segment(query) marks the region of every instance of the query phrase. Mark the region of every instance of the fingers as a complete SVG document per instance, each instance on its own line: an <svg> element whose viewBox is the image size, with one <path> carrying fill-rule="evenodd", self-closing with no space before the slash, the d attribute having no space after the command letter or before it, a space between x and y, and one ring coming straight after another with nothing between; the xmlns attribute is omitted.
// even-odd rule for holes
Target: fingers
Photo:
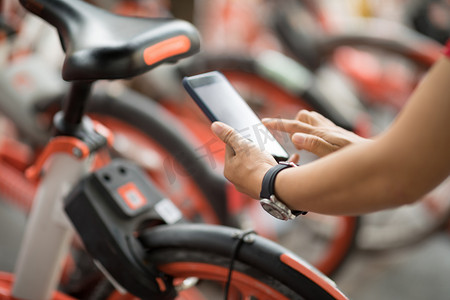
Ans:
<svg viewBox="0 0 450 300"><path fill-rule="evenodd" d="M324 156L339 149L334 145L329 143L327 140L320 137L320 133L315 125L311 125L303 122L315 123L318 119L314 120L311 118L316 118L308 113L310 112L302 113L302 111L296 116L303 120L270 119L264 119L263 122L267 128L286 132L291 134L291 138L294 145L297 149L311 152L320 157Z"/></svg>
<svg viewBox="0 0 450 300"><path fill-rule="evenodd" d="M311 125L295 120L282 119L272 118L266 118L262 120L263 124L269 129L274 130L285 132L292 134L297 133L295 132L311 133L314 129Z"/></svg>
<svg viewBox="0 0 450 300"><path fill-rule="evenodd" d="M320 157L322 157L335 151L339 149L339 147L335 145L329 143L325 140L317 136L300 133L295 133L292 137L292 141L296 148L300 150L305 150L315 154Z"/></svg>
<svg viewBox="0 0 450 300"><path fill-rule="evenodd" d="M299 132L316 135L318 131L325 128L327 131L333 128L337 127L334 123L325 117L318 113L314 111L300 110L297 114L294 120L281 119L273 118L266 118L262 120L263 124L269 129L287 132L292 134L296 132Z"/></svg>
<svg viewBox="0 0 450 300"><path fill-rule="evenodd" d="M302 122L315 126L335 126L335 124L331 121L322 115L314 111L302 110L300 110L297 114L295 119Z"/></svg>
<svg viewBox="0 0 450 300"><path fill-rule="evenodd" d="M298 153L295 153L293 154L289 157L288 162L292 162L296 164L298 164L298 163L300 159L300 157Z"/></svg>

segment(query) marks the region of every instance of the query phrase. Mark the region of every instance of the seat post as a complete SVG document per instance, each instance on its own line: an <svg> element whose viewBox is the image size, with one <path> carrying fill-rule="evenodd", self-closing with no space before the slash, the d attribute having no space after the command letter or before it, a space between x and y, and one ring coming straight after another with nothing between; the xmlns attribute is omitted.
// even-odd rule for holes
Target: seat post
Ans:
<svg viewBox="0 0 450 300"><path fill-rule="evenodd" d="M91 90L93 82L91 81L73 81L71 85L70 89L64 101L63 108L64 118L63 118L65 127L68 128L74 127L80 124L83 116L85 112L85 107L89 97Z"/></svg>

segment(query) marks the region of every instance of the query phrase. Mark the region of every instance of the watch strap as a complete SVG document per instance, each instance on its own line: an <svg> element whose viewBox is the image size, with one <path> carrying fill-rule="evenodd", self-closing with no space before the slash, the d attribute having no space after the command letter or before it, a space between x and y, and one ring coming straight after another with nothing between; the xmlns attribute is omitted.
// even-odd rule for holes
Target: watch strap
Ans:
<svg viewBox="0 0 450 300"><path fill-rule="evenodd" d="M260 198L263 199L269 199L271 195L275 194L274 193L274 187L275 179L279 172L287 168L292 167L293 167L293 165L284 163L280 163L270 168L266 173L263 178L261 191L260 194Z"/></svg>
<svg viewBox="0 0 450 300"><path fill-rule="evenodd" d="M275 179L279 172L287 168L293 167L297 166L294 163L290 162L280 162L280 163L270 168L266 173L263 178L261 191L260 194L260 199L270 199L271 196L275 194L274 188L275 180ZM307 212L296 210L291 210L291 213L296 216L303 215L307 213Z"/></svg>

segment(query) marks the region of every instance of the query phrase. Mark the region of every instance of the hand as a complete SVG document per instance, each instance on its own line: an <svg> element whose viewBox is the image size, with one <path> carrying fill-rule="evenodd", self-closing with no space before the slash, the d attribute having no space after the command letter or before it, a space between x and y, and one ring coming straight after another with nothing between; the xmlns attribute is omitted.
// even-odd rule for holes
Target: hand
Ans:
<svg viewBox="0 0 450 300"><path fill-rule="evenodd" d="M344 129L334 124L333 122L316 112L301 110L294 120L268 118L261 120L268 129L283 131L291 134L291 139L296 148L300 150L306 150L322 157L351 144L356 144L371 141L361 137L350 131Z"/></svg>
<svg viewBox="0 0 450 300"><path fill-rule="evenodd" d="M257 145L248 140L243 137L231 127L221 122L215 122L210 126L214 134L227 144L226 149L224 175L229 181L235 185L237 190L246 194L255 199L259 199L261 188L263 178L268 169L277 164L274 158L268 153L260 150ZM298 157L294 157L293 160L298 159Z"/></svg>

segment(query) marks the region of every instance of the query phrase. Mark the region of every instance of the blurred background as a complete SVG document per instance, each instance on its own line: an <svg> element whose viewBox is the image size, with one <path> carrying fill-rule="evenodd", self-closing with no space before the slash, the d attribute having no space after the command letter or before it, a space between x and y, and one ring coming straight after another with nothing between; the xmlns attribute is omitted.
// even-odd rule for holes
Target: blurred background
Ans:
<svg viewBox="0 0 450 300"><path fill-rule="evenodd" d="M294 222L278 222L261 212L255 201L240 194L225 182L222 176L223 148L210 132L208 122L184 91L180 83L183 76L218 70L224 74L260 117L266 116L292 118L301 108L318 111L340 126L366 137L376 136L391 124L424 74L440 56L444 45L450 36L450 0L249 0L245 1L229 0L94 0L88 2L120 14L158 18L177 17L193 23L202 35L202 51L175 64L165 64L137 78L100 84L109 94L119 95L123 89L129 89L155 104L165 113L160 115L165 126L179 130L175 138L184 139L198 158L193 164L200 164L222 180L219 198L201 196L203 189L211 189L213 185L192 182L189 168L175 168L169 172L167 162L185 165L176 149L161 149L161 137L140 135L122 125L115 125L116 142L113 149L115 154L129 159L146 169L162 190L176 202L186 216L194 222L223 223L244 228L253 227L261 234L275 240L303 257L333 279L351 299L450 299L450 180L446 181L416 204L392 210L356 217L334 217L311 214ZM68 87L59 77L63 54L55 30L24 11L16 1L2 0L0 28L0 270L12 271L36 185L25 178L24 170L32 164L41 150L41 141L47 138L51 105ZM228 217L222 218L196 204L205 200ZM273 133L290 152L297 151L285 135ZM301 152L301 165L318 158L310 153Z"/></svg>

